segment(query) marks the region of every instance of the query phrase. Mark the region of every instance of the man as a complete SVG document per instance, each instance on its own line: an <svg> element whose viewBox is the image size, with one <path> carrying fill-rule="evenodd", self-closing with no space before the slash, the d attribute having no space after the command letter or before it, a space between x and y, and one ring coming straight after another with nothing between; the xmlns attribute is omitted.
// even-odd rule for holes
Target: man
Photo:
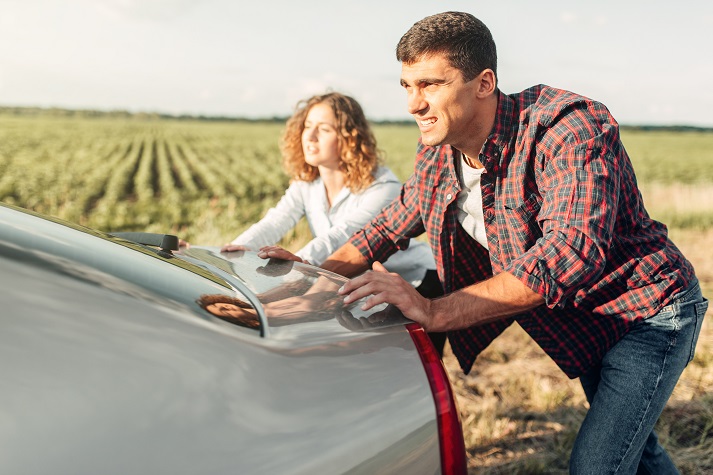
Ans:
<svg viewBox="0 0 713 475"><path fill-rule="evenodd" d="M579 95L542 85L508 96L497 90L496 48L488 28L469 13L448 12L427 17L413 25L397 45L397 58L402 64L401 82L407 93L408 109L421 129L414 174L403 186L401 196L329 258L322 267L353 277L373 266L373 270L351 280L341 291L347 303L366 297L364 309L386 302L392 304L429 331L447 331L452 349L466 374L480 352L515 319L570 377L580 377L590 408L577 437L570 460L571 473L678 473L652 429L684 368L692 358L707 302L702 296L692 266L668 238L666 227L650 218L644 208L632 166L619 137L618 125L603 105ZM398 275L387 273L380 262L426 231L447 296L431 300L422 297Z"/></svg>

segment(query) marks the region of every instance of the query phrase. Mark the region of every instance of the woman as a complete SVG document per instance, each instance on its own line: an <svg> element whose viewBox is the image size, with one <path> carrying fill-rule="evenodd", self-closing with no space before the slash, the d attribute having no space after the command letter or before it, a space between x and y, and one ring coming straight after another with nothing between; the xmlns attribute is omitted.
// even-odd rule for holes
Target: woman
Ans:
<svg viewBox="0 0 713 475"><path fill-rule="evenodd" d="M284 166L292 181L281 200L263 218L222 248L223 252L246 250L258 251L260 257L268 257L267 252L279 250L281 256L319 266L355 232L360 229L400 193L401 183L389 169L380 165L376 141L361 107L353 98L334 92L315 96L299 103L295 112L288 121L281 142ZM383 264L391 272L396 272L413 285L424 295L434 297L443 293L435 269L435 262L427 244L412 239L408 248L393 255ZM304 215L307 219L313 238L308 244L293 254L275 245ZM444 334L434 343L441 353L445 339Z"/></svg>

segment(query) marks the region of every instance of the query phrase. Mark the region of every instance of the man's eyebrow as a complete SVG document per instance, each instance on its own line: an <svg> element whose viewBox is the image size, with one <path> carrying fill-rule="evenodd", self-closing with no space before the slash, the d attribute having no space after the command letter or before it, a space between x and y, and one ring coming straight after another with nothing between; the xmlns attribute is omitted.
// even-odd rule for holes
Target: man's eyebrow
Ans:
<svg viewBox="0 0 713 475"><path fill-rule="evenodd" d="M418 85L429 84L444 84L448 81L444 78L431 78L425 77L427 78L421 78L414 81L414 83ZM407 86L408 82L401 78L400 82L401 86Z"/></svg>

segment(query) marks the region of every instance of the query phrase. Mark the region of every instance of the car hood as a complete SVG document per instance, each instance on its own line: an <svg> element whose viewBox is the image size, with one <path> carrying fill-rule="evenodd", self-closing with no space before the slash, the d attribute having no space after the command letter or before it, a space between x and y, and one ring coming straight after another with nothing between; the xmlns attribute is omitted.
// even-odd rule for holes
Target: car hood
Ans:
<svg viewBox="0 0 713 475"><path fill-rule="evenodd" d="M115 293L129 295L150 305L160 302L163 307L177 309L196 320L197 325L211 324L228 331L258 334L276 345L304 346L353 337L357 333L381 330L410 323L395 307L380 305L366 312L360 309L362 300L345 306L337 291L348 279L308 264L272 259L262 259L252 252L221 253L219 248L195 246L172 253L142 245L61 220L2 204L0 208L0 256L30 264L40 270L34 279L36 283L44 279L60 282L46 273L91 283L95 287L109 289ZM254 309L261 324L258 331L238 326L207 311L199 303L205 295L219 295L240 299ZM24 291L32 293L33 284L27 284ZM4 277L12 280L12 274L5 271Z"/></svg>

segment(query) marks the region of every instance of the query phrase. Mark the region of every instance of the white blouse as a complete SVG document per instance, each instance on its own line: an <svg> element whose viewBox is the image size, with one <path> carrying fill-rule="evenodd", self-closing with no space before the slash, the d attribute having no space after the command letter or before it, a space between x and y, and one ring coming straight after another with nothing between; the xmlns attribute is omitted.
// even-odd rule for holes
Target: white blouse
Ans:
<svg viewBox="0 0 713 475"><path fill-rule="evenodd" d="M290 185L276 206L267 211L265 216L232 241L232 244L241 245L251 250L257 250L264 246L275 244L306 215L313 239L295 254L302 259L319 266L334 252L400 194L401 184L396 176L386 167L379 167L375 174L375 179L367 189L359 193L353 193L346 187L342 189L330 207L327 198L325 188L320 177L311 182L295 181ZM382 264L391 272L397 273L414 286L419 286L427 270L435 268L435 262L429 247L426 243L411 239L408 249L397 252Z"/></svg>

